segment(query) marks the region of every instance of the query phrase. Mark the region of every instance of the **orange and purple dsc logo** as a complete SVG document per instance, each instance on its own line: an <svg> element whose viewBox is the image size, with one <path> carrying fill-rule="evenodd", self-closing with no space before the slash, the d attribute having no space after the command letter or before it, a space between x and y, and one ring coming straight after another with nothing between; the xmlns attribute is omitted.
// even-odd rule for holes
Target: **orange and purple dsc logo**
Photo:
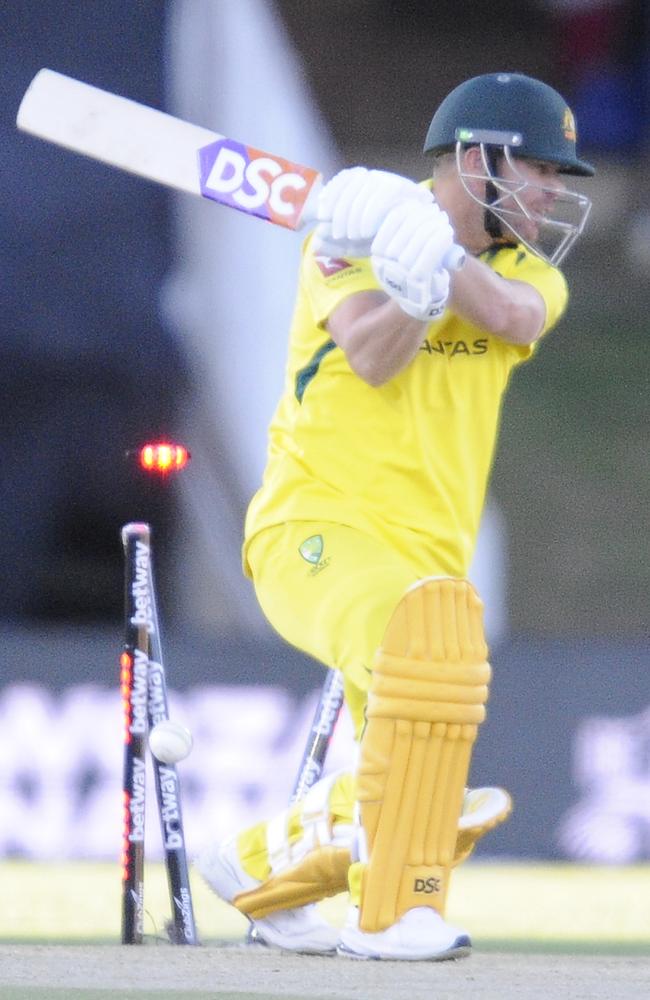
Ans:
<svg viewBox="0 0 650 1000"><path fill-rule="evenodd" d="M311 168L299 165L227 138L221 138L199 150L199 161L201 194L205 197L241 211L292 229L297 228L303 207L310 191L320 174Z"/></svg>

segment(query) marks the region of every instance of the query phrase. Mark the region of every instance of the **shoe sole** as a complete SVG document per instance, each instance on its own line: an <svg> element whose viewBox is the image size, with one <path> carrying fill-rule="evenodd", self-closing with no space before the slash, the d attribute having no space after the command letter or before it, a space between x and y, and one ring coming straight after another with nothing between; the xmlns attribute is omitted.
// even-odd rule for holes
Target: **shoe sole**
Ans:
<svg viewBox="0 0 650 1000"><path fill-rule="evenodd" d="M435 955L410 955L379 955L363 954L350 950L343 944L339 944L337 948L337 954L342 957L358 960L382 961L442 961L459 959L470 955L472 948L471 940L468 936L464 935L457 939L449 949Z"/></svg>
<svg viewBox="0 0 650 1000"><path fill-rule="evenodd" d="M327 950L313 947L299 947L293 948L271 942L266 940L258 934L253 938L247 938L245 942L245 947L253 949L264 949L274 951L278 951L293 954L315 955L322 957L334 957L337 953L336 948L332 948Z"/></svg>

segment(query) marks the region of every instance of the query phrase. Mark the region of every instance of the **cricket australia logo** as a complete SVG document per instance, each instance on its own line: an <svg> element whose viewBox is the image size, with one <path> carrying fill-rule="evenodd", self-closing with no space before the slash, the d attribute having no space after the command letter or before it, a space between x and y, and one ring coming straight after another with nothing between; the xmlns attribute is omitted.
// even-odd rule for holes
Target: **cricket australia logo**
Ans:
<svg viewBox="0 0 650 1000"><path fill-rule="evenodd" d="M563 127L564 135L567 140L575 142L576 140L576 129L574 117L570 109L566 107L564 112L563 121Z"/></svg>
<svg viewBox="0 0 650 1000"><path fill-rule="evenodd" d="M299 552L302 558L311 565L310 575L315 575L323 570L329 565L331 557L322 558L324 549L324 543L322 535L313 535L303 541L299 547Z"/></svg>

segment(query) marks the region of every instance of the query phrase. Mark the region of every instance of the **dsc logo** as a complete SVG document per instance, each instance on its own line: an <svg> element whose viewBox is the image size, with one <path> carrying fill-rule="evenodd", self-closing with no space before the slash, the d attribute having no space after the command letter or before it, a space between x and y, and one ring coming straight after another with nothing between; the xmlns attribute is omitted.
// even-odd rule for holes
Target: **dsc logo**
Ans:
<svg viewBox="0 0 650 1000"><path fill-rule="evenodd" d="M414 893L422 893L426 894L439 893L441 890L441 886L440 879L435 877L430 877L426 878L415 878L413 888Z"/></svg>
<svg viewBox="0 0 650 1000"><path fill-rule="evenodd" d="M199 150L200 179L201 193L205 197L264 219L283 225L288 228L296 228L302 208L309 192L319 174L310 168L300 166L226 138L222 138Z"/></svg>

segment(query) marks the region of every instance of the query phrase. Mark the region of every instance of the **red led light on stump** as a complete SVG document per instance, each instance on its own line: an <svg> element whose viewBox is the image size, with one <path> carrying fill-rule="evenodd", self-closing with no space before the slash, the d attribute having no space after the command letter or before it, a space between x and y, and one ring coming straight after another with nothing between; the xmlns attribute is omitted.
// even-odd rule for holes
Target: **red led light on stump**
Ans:
<svg viewBox="0 0 650 1000"><path fill-rule="evenodd" d="M182 445L165 442L158 443L148 443L139 450L138 457L140 466L146 471L164 474L181 470L188 464L190 457L189 451Z"/></svg>

